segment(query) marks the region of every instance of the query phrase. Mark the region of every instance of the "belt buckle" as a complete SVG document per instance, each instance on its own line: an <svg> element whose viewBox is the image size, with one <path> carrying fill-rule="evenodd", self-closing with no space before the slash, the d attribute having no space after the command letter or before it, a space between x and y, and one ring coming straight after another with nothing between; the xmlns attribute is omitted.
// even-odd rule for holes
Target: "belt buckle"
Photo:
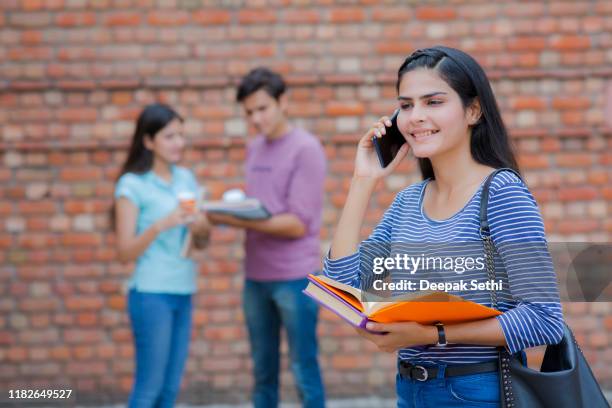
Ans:
<svg viewBox="0 0 612 408"><path fill-rule="evenodd" d="M421 381L426 381L428 378L428 372L426 368L422 366L416 365L414 368L422 370L422 373L423 377L421 378L415 378L416 380Z"/></svg>

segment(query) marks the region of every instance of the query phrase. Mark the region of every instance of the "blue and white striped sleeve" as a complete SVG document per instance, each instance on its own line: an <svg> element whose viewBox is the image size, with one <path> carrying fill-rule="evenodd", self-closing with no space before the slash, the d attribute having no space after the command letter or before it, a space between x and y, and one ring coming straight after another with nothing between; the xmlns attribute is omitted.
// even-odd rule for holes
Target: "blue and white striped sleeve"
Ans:
<svg viewBox="0 0 612 408"><path fill-rule="evenodd" d="M500 255L506 269L511 294L516 306L497 317L501 325L507 344L507 349L512 354L524 349L546 344L556 344L561 341L564 329L562 311L554 268L548 249L542 219L535 200L525 185L516 176L501 172L496 178L496 188L492 185L491 194L488 206L488 215L492 239Z"/></svg>
<svg viewBox="0 0 612 408"><path fill-rule="evenodd" d="M396 216L401 201L402 191L396 197L391 205L386 211L381 221L374 229L369 237L360 243L358 251L350 255L336 259L330 259L328 254L324 260L323 274L326 276L339 282L363 289L367 288L369 279L373 277L372 266L372 261L374 257L385 257L389 256L389 245L391 242L391 236L393 220Z"/></svg>

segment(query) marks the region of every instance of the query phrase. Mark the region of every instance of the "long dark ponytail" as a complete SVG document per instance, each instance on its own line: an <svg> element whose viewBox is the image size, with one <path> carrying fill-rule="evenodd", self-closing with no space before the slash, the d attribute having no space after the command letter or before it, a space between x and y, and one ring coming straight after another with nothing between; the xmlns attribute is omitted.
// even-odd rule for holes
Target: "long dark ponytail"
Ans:
<svg viewBox="0 0 612 408"><path fill-rule="evenodd" d="M399 68L396 88L398 92L401 79L405 73L420 68L435 69L443 80L459 94L465 109L478 99L481 109L481 118L472 128L470 146L472 156L476 162L496 168L509 167L519 172L514 153L494 95L487 77L481 66L470 56L462 51L452 48L441 46L437 46L429 48L417 50L408 57ZM430 158L419 158L419 165L423 178L435 178Z"/></svg>
<svg viewBox="0 0 612 408"><path fill-rule="evenodd" d="M173 120L177 119L183 123L183 118L169 106L158 103L146 106L137 118L136 125L131 141L127 157L117 177L117 181L123 175L130 172L140 174L147 172L152 168L153 162L153 154L145 145L145 138L154 139L156 134ZM115 205L113 204L110 212L111 228L114 228L115 220Z"/></svg>

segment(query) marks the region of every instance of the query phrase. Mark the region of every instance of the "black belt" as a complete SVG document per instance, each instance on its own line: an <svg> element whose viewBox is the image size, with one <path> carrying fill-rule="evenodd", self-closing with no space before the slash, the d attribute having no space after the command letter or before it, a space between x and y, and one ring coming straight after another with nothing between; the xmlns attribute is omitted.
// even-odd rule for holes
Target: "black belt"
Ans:
<svg viewBox="0 0 612 408"><path fill-rule="evenodd" d="M446 366L444 373L444 377L450 377L474 374L498 371L498 360L488 362L471 364ZM429 367L418 365L413 365L404 361L400 361L399 366L399 372L402 377L408 379L412 379L420 381L424 381L437 378L437 376L439 369L437 366Z"/></svg>

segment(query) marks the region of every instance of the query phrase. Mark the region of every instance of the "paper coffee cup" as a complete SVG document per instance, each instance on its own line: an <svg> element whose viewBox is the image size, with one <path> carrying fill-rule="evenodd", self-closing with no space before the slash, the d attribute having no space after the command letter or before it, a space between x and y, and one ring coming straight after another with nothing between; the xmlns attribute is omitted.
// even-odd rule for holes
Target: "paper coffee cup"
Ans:
<svg viewBox="0 0 612 408"><path fill-rule="evenodd" d="M178 193L178 198L179 204L183 211L189 214L195 214L197 210L197 202L196 198L195 193L188 191Z"/></svg>

